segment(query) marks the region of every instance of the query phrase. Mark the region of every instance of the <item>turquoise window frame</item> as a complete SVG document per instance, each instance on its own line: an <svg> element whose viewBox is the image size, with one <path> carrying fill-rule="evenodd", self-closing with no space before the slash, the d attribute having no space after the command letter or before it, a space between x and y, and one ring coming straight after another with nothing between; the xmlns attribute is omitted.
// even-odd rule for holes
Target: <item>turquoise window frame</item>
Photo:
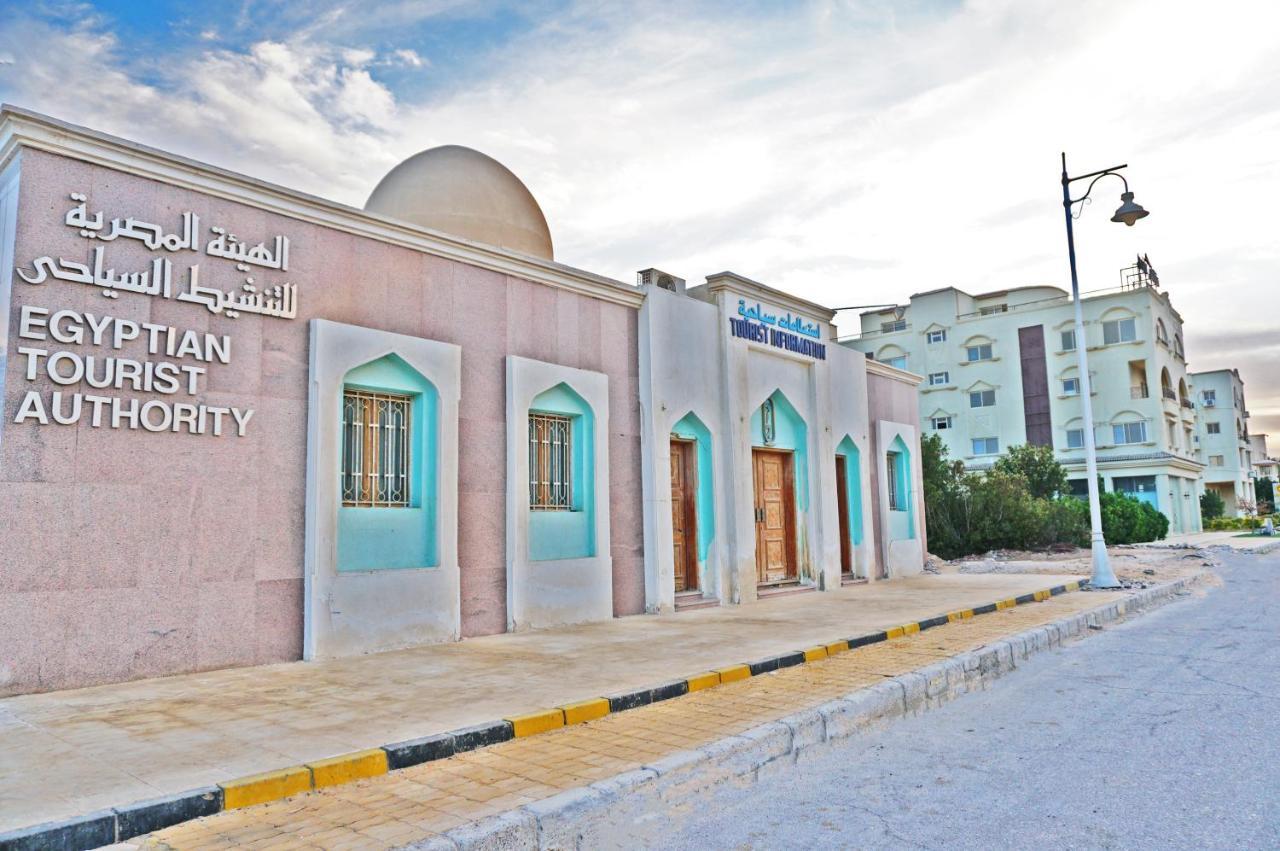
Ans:
<svg viewBox="0 0 1280 851"><path fill-rule="evenodd" d="M343 380L343 391L354 389L407 396L411 399L409 504L405 506L373 507L338 506L336 570L343 572L425 568L439 567L438 489L439 467L439 395L434 384L393 352L348 371ZM341 470L333 470L333 475L340 476Z"/></svg>
<svg viewBox="0 0 1280 851"><path fill-rule="evenodd" d="M899 508L890 507L890 537L895 540L915 539L915 496L912 486L913 479L911 472L912 454L900 435L897 435L891 443L886 453L886 469L889 465L887 455L897 455L898 460L893 469L895 480L894 484L899 495L899 504L905 507Z"/></svg>
<svg viewBox="0 0 1280 851"><path fill-rule="evenodd" d="M845 458L846 478L844 485L846 489L846 502L851 544L855 547L861 545L863 538L862 480L860 451L850 436L846 435L837 446L836 454Z"/></svg>
<svg viewBox="0 0 1280 851"><path fill-rule="evenodd" d="M531 561L549 561L595 557L597 551L596 528L597 511L595 485L596 455L595 417L590 405L566 383L563 382L535 396L528 410L529 415L540 413L567 417L571 423L571 509L548 510L528 508L528 552ZM521 440L528 441L527 424ZM527 488L527 481L521 485Z"/></svg>
<svg viewBox="0 0 1280 851"><path fill-rule="evenodd" d="M710 431L693 412L689 412L672 427L671 434L677 438L694 442L697 471L695 502L698 562L706 562L714 538L716 522L714 504L713 451Z"/></svg>

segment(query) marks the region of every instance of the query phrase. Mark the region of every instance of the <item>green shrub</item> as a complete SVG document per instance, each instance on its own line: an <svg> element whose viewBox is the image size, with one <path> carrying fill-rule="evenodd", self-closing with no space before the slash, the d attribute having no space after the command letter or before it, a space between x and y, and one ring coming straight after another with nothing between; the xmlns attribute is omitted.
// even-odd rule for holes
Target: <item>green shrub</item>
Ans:
<svg viewBox="0 0 1280 851"><path fill-rule="evenodd" d="M1104 537L1109 544L1126 544L1146 542L1162 539L1167 535L1169 522L1166 516L1148 503L1123 493L1109 492L1100 495Z"/></svg>
<svg viewBox="0 0 1280 851"><path fill-rule="evenodd" d="M1208 521L1223 517L1225 510L1225 505L1224 501L1220 495L1214 491L1210 490L1206 490L1200 497L1200 505L1203 520Z"/></svg>
<svg viewBox="0 0 1280 851"><path fill-rule="evenodd" d="M936 434L922 438L922 471L930 551L949 559L996 549L1036 549L1058 544L1087 545L1089 537L1088 505L1075 498L1053 496L1065 489L1065 473L1059 464L1039 448L1017 448L1012 461L997 464L986 474L966 473L961 463L948 460L945 445ZM1037 496L1028 482L1028 474L1035 478L1035 490L1048 496Z"/></svg>
<svg viewBox="0 0 1280 851"><path fill-rule="evenodd" d="M1027 489L1032 497L1047 499L1052 499L1068 492L1068 482L1066 470L1055 458L1052 447L1046 446L1027 445L1011 446L1006 454L997 459L993 466L993 471L1023 476Z"/></svg>

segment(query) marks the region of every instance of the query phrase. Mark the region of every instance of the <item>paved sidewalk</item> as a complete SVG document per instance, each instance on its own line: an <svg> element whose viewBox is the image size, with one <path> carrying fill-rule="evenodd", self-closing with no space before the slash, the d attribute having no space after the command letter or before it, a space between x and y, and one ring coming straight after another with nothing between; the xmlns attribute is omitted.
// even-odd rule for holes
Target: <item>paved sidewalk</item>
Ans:
<svg viewBox="0 0 1280 851"><path fill-rule="evenodd" d="M1280 548L1280 536L1266 537L1262 536L1252 537L1246 536L1242 530L1224 530L1170 535L1162 541L1136 545L1155 548L1182 545L1200 548L1218 546L1227 546L1238 551L1250 551Z"/></svg>
<svg viewBox="0 0 1280 851"><path fill-rule="evenodd" d="M227 670L0 700L0 831L66 818L310 761L656 683L1018 595L1076 580L1078 576L992 574L924 576L780 598L750 605L659 616L637 616L571 628L483 638L349 659Z"/></svg>
<svg viewBox="0 0 1280 851"><path fill-rule="evenodd" d="M512 741L348 785L315 791L277 802L222 813L122 843L121 847L173 850L212 848L274 849L388 849L421 842L472 822L653 764L794 713L1049 622L1120 599L1125 593L1076 593L941 626L925 632L840 653L828 659L729 684L544 734ZM672 805L679 813L685 810L677 800Z"/></svg>

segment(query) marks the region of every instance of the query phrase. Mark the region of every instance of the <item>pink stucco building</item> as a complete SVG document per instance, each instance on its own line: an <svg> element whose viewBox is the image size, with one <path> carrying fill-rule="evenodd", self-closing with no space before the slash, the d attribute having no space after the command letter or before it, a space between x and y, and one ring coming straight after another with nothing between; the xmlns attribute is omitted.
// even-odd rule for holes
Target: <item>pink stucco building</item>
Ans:
<svg viewBox="0 0 1280 851"><path fill-rule="evenodd" d="M920 570L925 534L919 479L915 378L834 343L829 309L724 272L696 287L649 269L635 286L555 263L550 230L529 190L498 162L456 146L425 152L392 170L360 210L7 106L0 115L0 375L0 696L216 668L355 654L492 633L708 605L761 604L772 594L826 589Z"/></svg>

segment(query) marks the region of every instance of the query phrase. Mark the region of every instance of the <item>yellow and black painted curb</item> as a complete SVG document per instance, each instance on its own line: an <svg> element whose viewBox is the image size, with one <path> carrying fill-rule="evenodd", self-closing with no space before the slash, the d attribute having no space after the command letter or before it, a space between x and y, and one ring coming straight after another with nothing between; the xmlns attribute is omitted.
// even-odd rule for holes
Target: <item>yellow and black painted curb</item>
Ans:
<svg viewBox="0 0 1280 851"><path fill-rule="evenodd" d="M80 851L108 845L218 812L286 798L304 792L366 778L463 753L516 738L534 735L797 665L819 661L842 652L914 634L938 626L1080 590L1088 581L1081 580L967 609L963 609L869 633L693 675L670 682L576 702L451 731L245 777L182 793L0 834L0 851Z"/></svg>

